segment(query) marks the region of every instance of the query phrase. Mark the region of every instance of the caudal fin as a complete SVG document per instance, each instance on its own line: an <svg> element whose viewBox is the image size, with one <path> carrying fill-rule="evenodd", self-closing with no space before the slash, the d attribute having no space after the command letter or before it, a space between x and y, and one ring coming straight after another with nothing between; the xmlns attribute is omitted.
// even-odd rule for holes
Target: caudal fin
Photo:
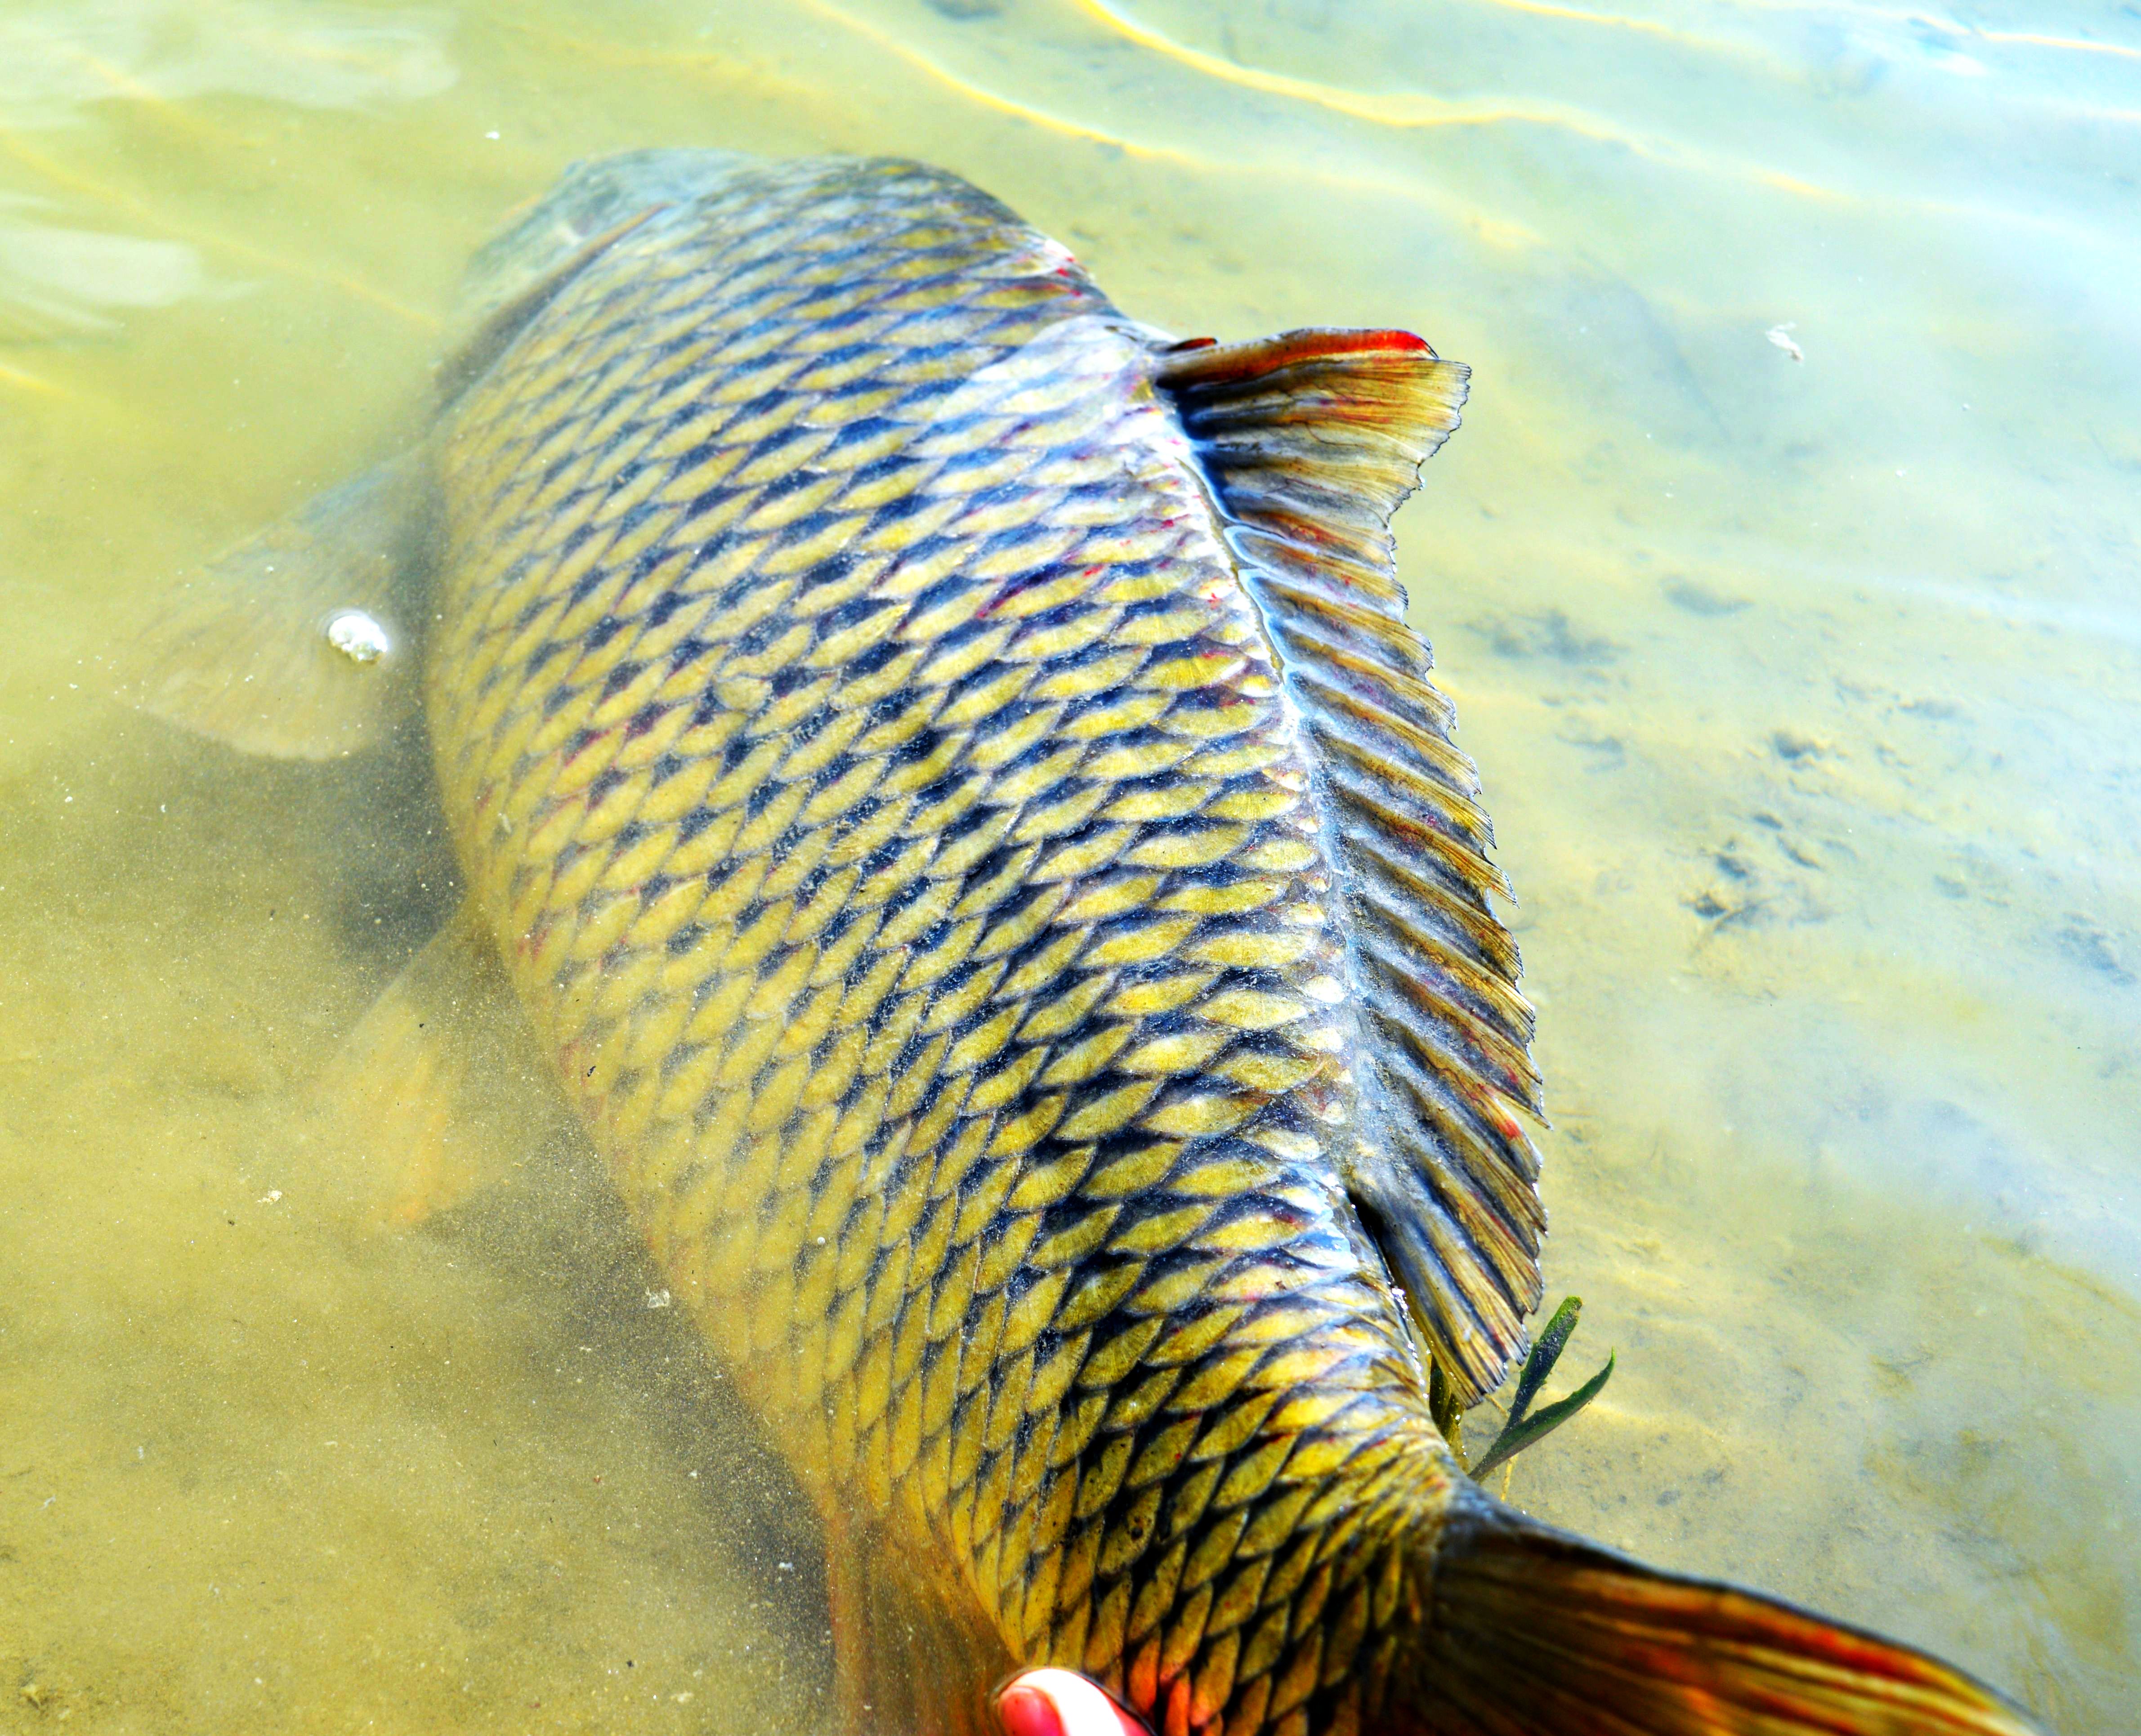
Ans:
<svg viewBox="0 0 2141 1736"><path fill-rule="evenodd" d="M1467 1494L1452 1514L1436 1549L1416 1701L1395 1720L1432 1736L2045 1736L2041 1726L1995 1691L1922 1653L1730 1586L1669 1575L1528 1519L1481 1494Z"/></svg>

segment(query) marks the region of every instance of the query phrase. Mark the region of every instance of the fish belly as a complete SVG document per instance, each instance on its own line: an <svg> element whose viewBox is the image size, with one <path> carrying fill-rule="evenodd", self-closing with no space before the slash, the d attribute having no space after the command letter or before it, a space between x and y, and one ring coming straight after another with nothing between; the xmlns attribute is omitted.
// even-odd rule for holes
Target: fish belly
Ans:
<svg viewBox="0 0 2141 1736"><path fill-rule="evenodd" d="M465 865L516 986L667 1277L829 1512L859 1508L992 1628L1013 1660L1080 1666L1168 1727L1298 1728L1390 1623L1400 1523L1453 1468L1428 1419L1418 1359L1330 1154L1353 1134L1353 1035L1307 751L1177 420L1151 386L1151 348L1061 251L965 184L907 164L804 163L756 169L632 233L568 286L455 407L438 438L449 538L427 685L441 781Z"/></svg>

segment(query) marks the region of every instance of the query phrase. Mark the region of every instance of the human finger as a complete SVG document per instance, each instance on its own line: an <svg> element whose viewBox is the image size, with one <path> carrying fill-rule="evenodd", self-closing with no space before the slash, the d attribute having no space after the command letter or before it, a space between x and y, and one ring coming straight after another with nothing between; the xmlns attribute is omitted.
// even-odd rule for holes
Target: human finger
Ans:
<svg viewBox="0 0 2141 1736"><path fill-rule="evenodd" d="M1149 1736L1144 1725L1120 1709L1103 1690L1088 1679L1069 1670L1048 1667L1018 1675L1002 1689L997 1699L998 1715L1008 1736Z"/></svg>

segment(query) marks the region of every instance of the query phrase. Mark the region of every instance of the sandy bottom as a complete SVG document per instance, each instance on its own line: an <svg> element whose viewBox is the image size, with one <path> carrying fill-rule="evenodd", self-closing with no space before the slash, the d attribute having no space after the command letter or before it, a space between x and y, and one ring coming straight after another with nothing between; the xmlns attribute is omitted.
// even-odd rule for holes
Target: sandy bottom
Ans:
<svg viewBox="0 0 2141 1736"><path fill-rule="evenodd" d="M1400 521L1405 566L1499 822L1548 1078L1549 1291L1586 1301L1570 1369L1620 1357L1600 1404L1515 1468L1510 1494L1546 1517L1673 1566L1745 1580L1933 1647L2021 1695L2066 1736L2116 1736L2141 1723L2141 621L2134 615L2136 353L2121 289L2141 271L2108 205L2118 61L2087 47L2088 18L1985 18L1976 35L1865 12L1685 7L1637 29L1478 4L1149 7L1128 23L1086 0L644 8L630 33L568 6L421 9L116 0L0 15L0 1732L687 1729L817 1730L827 1684L822 1571L811 1518L642 1261L569 1138L521 1154L507 1183L406 1232L367 1227L378 1184L322 1138L307 1094L337 1044L450 905L450 878L412 754L326 769L248 764L103 701L99 674L175 573L392 445L410 425L460 261L572 155L645 142L908 151L964 170L1073 243L1126 307L1174 329L1239 336L1307 322L1410 323L1476 368L1466 422Z"/></svg>

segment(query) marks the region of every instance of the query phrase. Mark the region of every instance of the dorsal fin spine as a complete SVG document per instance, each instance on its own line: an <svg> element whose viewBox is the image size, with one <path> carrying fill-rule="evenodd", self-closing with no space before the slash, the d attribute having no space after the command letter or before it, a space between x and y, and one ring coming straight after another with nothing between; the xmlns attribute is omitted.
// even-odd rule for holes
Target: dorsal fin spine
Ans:
<svg viewBox="0 0 2141 1736"><path fill-rule="evenodd" d="M1435 902L1435 886L1409 865L1392 858L1382 838L1341 828L1340 835L1351 853L1356 868L1387 883L1410 900L1419 918L1469 944L1481 961L1514 985L1519 963L1514 941L1489 912L1461 902Z"/></svg>
<svg viewBox="0 0 2141 1736"><path fill-rule="evenodd" d="M1363 931L1371 933L1380 927L1398 938L1410 952L1424 957L1428 966L1447 978L1476 1016L1494 1023L1513 1044L1527 1046L1534 1035L1535 1014L1527 1001L1441 935L1392 909L1382 898L1371 891L1365 893L1356 906Z"/></svg>

